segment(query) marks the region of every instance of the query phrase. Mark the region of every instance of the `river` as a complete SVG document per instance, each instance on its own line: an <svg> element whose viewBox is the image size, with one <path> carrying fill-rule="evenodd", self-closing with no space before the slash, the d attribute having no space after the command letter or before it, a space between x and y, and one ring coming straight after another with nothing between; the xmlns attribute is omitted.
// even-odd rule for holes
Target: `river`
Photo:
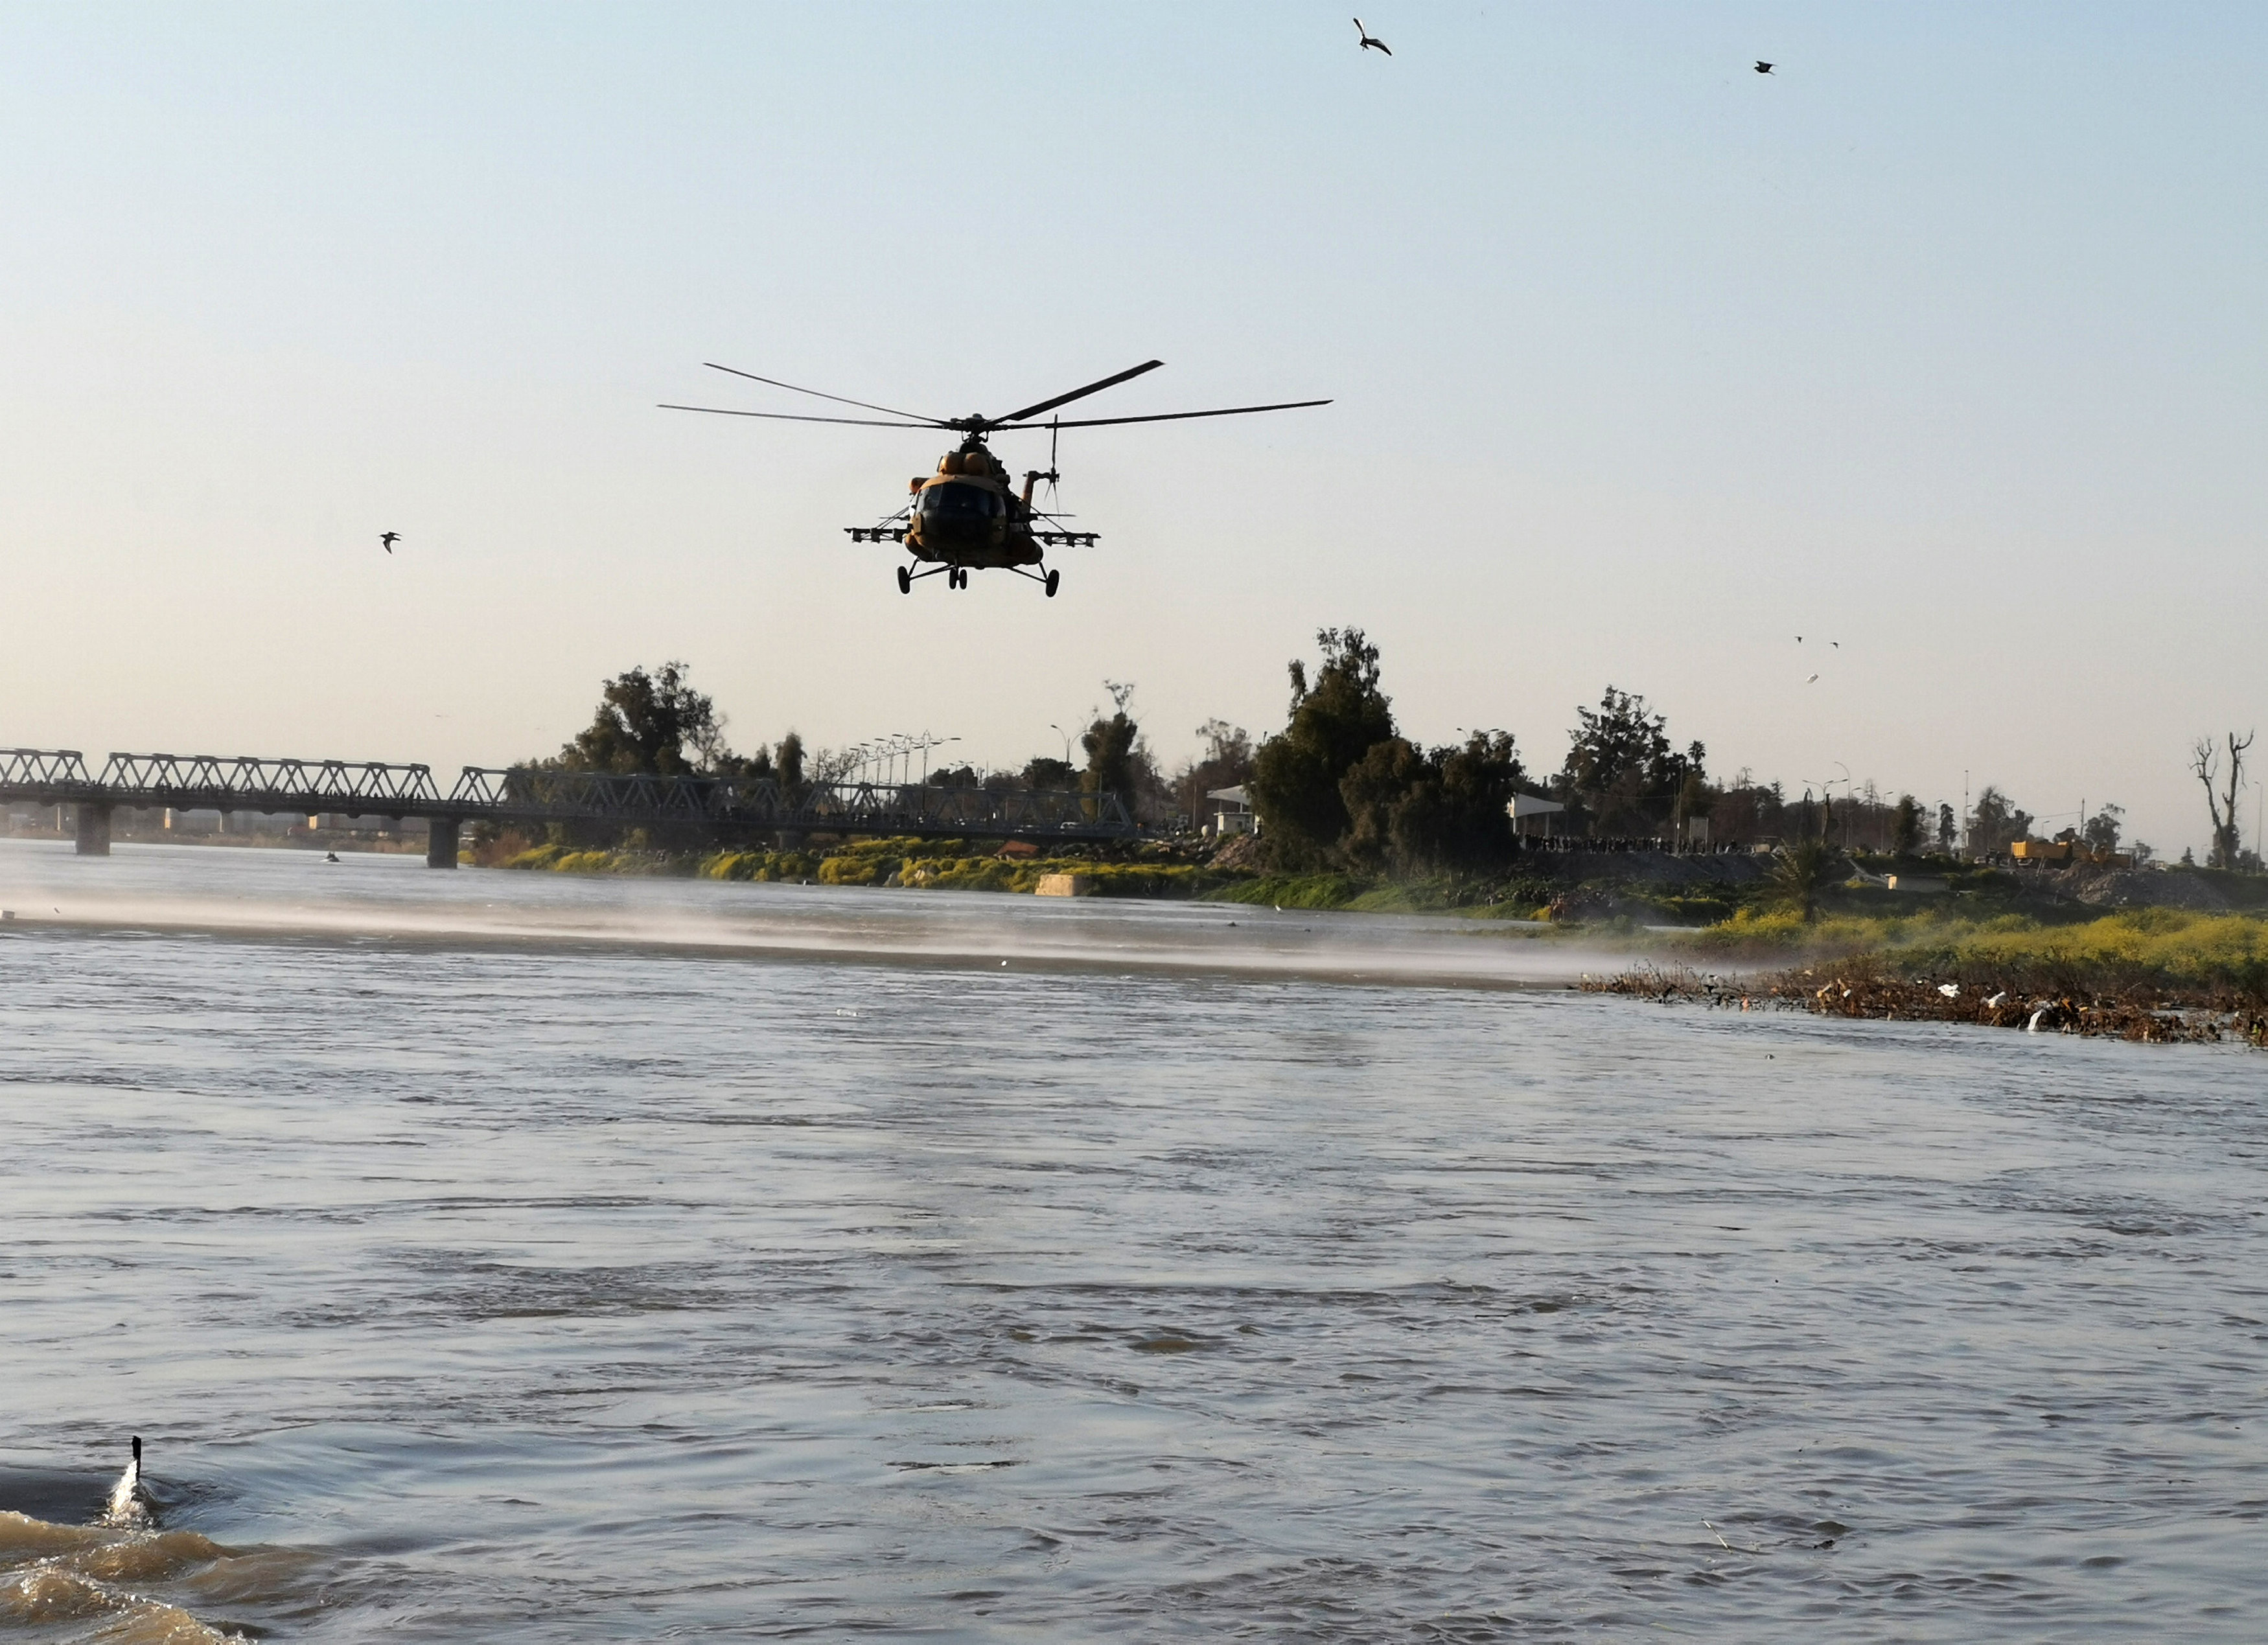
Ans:
<svg viewBox="0 0 2268 1645"><path fill-rule="evenodd" d="M2257 1053L1658 1006L1565 989L1585 957L1516 929L1238 908L427 870L416 859L131 845L96 860L49 842L0 846L0 1641L711 1638L1950 1641L2258 1638L2268 1397L2268 1061ZM137 1433L162 1517L156 1533L88 1529Z"/></svg>

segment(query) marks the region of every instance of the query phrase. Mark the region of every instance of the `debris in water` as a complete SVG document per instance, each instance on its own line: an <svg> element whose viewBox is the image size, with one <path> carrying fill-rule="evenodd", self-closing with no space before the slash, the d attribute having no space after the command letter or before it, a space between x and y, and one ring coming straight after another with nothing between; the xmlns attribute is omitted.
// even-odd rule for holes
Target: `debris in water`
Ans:
<svg viewBox="0 0 2268 1645"><path fill-rule="evenodd" d="M1813 971L1793 970L1765 977L1745 991L1711 973L1687 968L1644 966L1619 974L1586 975L1572 988L1744 1010L1797 1009L1824 1016L1887 1020L1964 1022L2010 1030L2111 1037L2149 1043L2213 1043L2230 1037L2268 1049L2268 1008L2257 995L2225 988L2138 983L2047 996L2014 988L1999 979L1981 982L1974 988L1903 976L1865 958L1842 968L1843 975L1822 986Z"/></svg>

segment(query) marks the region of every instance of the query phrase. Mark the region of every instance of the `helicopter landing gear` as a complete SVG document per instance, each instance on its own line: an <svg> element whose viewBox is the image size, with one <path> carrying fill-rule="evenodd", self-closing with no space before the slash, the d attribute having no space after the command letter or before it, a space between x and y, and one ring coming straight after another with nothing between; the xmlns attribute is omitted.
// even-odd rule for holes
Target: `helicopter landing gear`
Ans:
<svg viewBox="0 0 2268 1645"><path fill-rule="evenodd" d="M896 576L899 588L902 594L909 594L912 578L909 569L902 566L897 569Z"/></svg>
<svg viewBox="0 0 2268 1645"><path fill-rule="evenodd" d="M954 567L950 569L948 576L948 587L956 590L964 590L968 586L967 568Z"/></svg>
<svg viewBox="0 0 2268 1645"><path fill-rule="evenodd" d="M1059 586L1060 576L1059 570L1051 569L1047 572L1044 582L1045 597L1051 599L1056 596Z"/></svg>

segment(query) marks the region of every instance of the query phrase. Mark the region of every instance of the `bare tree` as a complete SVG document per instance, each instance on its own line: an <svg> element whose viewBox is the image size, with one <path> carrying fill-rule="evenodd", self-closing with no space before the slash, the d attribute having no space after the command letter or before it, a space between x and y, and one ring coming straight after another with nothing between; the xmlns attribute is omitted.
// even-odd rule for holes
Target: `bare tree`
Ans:
<svg viewBox="0 0 2268 1645"><path fill-rule="evenodd" d="M2192 769L2205 788L2212 823L2212 844L2208 853L2207 866L2234 870L2238 865L2241 842L2238 825L2237 799L2242 787L2242 775L2244 754L2250 747L2257 732L2249 732L2241 738L2232 731L2226 736L2228 761L2225 794L2216 794L2214 784L2219 773L2220 754L2210 738L2199 738L2192 747Z"/></svg>

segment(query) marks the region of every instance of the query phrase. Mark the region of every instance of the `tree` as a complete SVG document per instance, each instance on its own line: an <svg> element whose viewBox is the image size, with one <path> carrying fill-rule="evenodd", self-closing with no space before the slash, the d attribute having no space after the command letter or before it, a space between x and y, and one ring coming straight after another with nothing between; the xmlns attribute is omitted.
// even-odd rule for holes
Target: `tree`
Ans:
<svg viewBox="0 0 2268 1645"><path fill-rule="evenodd" d="M1958 842L1958 822L1954 810L1948 803L1941 803L1938 809L1936 843L1940 850L1950 853Z"/></svg>
<svg viewBox="0 0 2268 1645"><path fill-rule="evenodd" d="M1640 834L1653 831L1675 816L1680 794L1689 776L1703 774L1706 750L1697 741L1682 755L1675 752L1666 732L1666 716L1650 710L1645 698L1608 686L1597 709L1578 709L1580 724L1571 733L1571 745L1557 786L1563 799L1581 807L1595 832Z"/></svg>
<svg viewBox="0 0 2268 1645"><path fill-rule="evenodd" d="M1288 665L1292 690L1289 722L1285 731L1264 741L1255 753L1248 788L1272 854L1281 867L1316 867L1328 861L1350 825L1340 782L1373 746L1395 736L1389 700L1380 689L1379 652L1359 628L1320 630L1316 641L1322 655L1312 687L1301 661Z"/></svg>
<svg viewBox="0 0 2268 1645"><path fill-rule="evenodd" d="M720 754L714 767L717 775L731 779L746 791L758 782L777 778L772 753L769 749L759 748L752 756L740 756L725 752Z"/></svg>
<svg viewBox="0 0 2268 1645"><path fill-rule="evenodd" d="M2242 788L2242 773L2244 755L2252 745L2256 733L2249 732L2241 739L2232 731L2227 735L2228 762L2225 796L2217 795L2214 787L2219 764L2219 753L2209 738L2199 738L2192 746L2192 770L2204 784L2207 796L2213 830L2206 865L2228 869L2237 868L2242 854L2236 801Z"/></svg>
<svg viewBox="0 0 2268 1645"><path fill-rule="evenodd" d="M1790 824L1783 787L1778 782L1767 788L1756 782L1752 773L1744 767L1722 790L1713 790L1709 808L1712 837L1721 842L1756 841L1779 834Z"/></svg>
<svg viewBox="0 0 2268 1645"><path fill-rule="evenodd" d="M1089 760L1079 782L1083 792L1117 794L1130 805L1135 797L1136 781L1133 760L1138 727L1121 706L1110 718L1097 716L1080 739Z"/></svg>
<svg viewBox="0 0 2268 1645"><path fill-rule="evenodd" d="M1704 746L1697 741L1688 750L1689 767L1674 801L1675 834L1681 843L1695 835L1691 825L1695 820L1713 817L1713 797L1703 766Z"/></svg>
<svg viewBox="0 0 2268 1645"><path fill-rule="evenodd" d="M1510 734L1499 731L1471 732L1466 743L1424 752L1398 736L1374 745L1341 781L1341 797L1350 816L1349 828L1338 844L1337 856L1349 867L1367 871L1390 870L1403 875L1484 871L1501 864L1514 848L1507 805L1524 775Z"/></svg>
<svg viewBox="0 0 2268 1645"><path fill-rule="evenodd" d="M1924 830L1922 809L1912 794L1904 794L1899 797L1892 820L1891 848L1896 856L1910 856L1918 849L1922 842Z"/></svg>
<svg viewBox="0 0 2268 1645"><path fill-rule="evenodd" d="M1254 753L1248 733L1242 728L1214 717L1196 730L1203 743L1203 753L1182 769L1172 784L1175 808L1181 814L1194 819L1201 816L1207 811L1206 797L1210 792L1246 784L1251 774Z"/></svg>
<svg viewBox="0 0 2268 1645"><path fill-rule="evenodd" d="M723 741L724 719L716 713L711 699L688 686L685 664L667 661L652 676L640 665L605 683L593 723L561 751L558 765L571 770L676 775L715 770L730 754Z"/></svg>
<svg viewBox="0 0 2268 1645"><path fill-rule="evenodd" d="M1840 863L1839 853L1822 837L1806 837L1784 847L1775 860L1770 878L1773 891L1808 922L1815 919L1819 895L1832 881Z"/></svg>
<svg viewBox="0 0 2268 1645"><path fill-rule="evenodd" d="M2033 817L2015 805L1996 785L1987 784L1977 795L1971 815L1970 844L1972 850L1991 856L2006 850L2013 842L2028 838Z"/></svg>
<svg viewBox="0 0 2268 1645"><path fill-rule="evenodd" d="M1336 845L1336 856L1347 865L1361 871L1379 872L1403 866L1396 849L1396 826L1413 790L1426 775L1424 755L1410 742L1397 736L1375 743L1340 780L1340 797L1349 821Z"/></svg>
<svg viewBox="0 0 2268 1645"><path fill-rule="evenodd" d="M2105 803L2095 816L2084 825L2083 837L2091 848L2098 852L2109 853L2117 851L2122 831L2124 810L2114 804Z"/></svg>
<svg viewBox="0 0 2268 1645"><path fill-rule="evenodd" d="M1508 806L1526 775L1511 733L1498 730L1470 731L1463 744L1436 749L1430 757L1435 794L1429 812L1414 811L1403 832L1403 848L1413 860L1429 860L1435 868L1476 872L1502 863L1513 851L1513 832Z"/></svg>
<svg viewBox="0 0 2268 1645"><path fill-rule="evenodd" d="M1042 755L1028 761L1021 774L1024 783L1032 790L1068 791L1077 787L1079 773L1076 767L1063 760Z"/></svg>
<svg viewBox="0 0 2268 1645"><path fill-rule="evenodd" d="M777 763L779 782L784 791L792 794L799 792L805 786L806 750L799 733L791 730L777 746Z"/></svg>

